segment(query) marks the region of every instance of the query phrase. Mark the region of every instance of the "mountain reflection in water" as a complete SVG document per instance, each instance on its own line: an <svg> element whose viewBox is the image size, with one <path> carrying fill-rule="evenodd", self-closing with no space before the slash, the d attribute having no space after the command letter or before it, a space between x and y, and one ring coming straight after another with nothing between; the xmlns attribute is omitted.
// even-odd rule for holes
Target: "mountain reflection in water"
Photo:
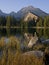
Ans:
<svg viewBox="0 0 49 65"><path fill-rule="evenodd" d="M1 29L0 27L0 39L2 36L6 37L11 36L15 36L19 38L19 37L24 36L24 33L29 33L30 35L29 36L33 35L34 37L36 31L36 35L39 37L43 37L47 39L49 39L49 29L41 29L43 28L39 29L33 28L28 28L28 30L26 31L23 29L22 31L21 28L11 28L5 29L7 28L3 28ZM8 41L8 40L7 39L7 41Z"/></svg>

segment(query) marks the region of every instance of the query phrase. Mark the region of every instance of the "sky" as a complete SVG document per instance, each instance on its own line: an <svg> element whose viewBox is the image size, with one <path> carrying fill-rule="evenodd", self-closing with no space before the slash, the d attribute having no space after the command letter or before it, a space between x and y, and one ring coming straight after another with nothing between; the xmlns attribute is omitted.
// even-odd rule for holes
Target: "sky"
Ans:
<svg viewBox="0 0 49 65"><path fill-rule="evenodd" d="M6 13L9 13L13 11L17 12L18 11L22 8L24 7L31 6L36 7L34 8L39 8L47 13L49 13L49 0L0 0L0 10L1 10Z"/></svg>

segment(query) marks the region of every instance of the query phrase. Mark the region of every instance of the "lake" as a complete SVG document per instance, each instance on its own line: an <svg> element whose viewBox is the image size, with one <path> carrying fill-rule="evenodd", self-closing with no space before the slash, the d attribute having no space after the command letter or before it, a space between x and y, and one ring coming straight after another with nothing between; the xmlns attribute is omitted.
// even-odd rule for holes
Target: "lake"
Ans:
<svg viewBox="0 0 49 65"><path fill-rule="evenodd" d="M18 36L19 38L20 35L24 35L24 33L28 33L33 35L33 37L36 31L36 35L39 37L43 37L48 39L49 37L49 28L24 28L26 29L20 28L0 28L0 37L4 36L8 36L6 37L11 36Z"/></svg>

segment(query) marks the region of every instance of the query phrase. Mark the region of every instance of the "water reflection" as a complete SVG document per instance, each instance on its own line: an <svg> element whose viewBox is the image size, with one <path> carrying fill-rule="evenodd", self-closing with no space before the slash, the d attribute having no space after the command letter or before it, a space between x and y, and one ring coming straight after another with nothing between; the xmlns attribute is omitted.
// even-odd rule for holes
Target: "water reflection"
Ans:
<svg viewBox="0 0 49 65"><path fill-rule="evenodd" d="M43 28L45 29L40 28L42 29L36 29L36 30L38 37L43 37L47 39L49 38L49 28Z"/></svg>
<svg viewBox="0 0 49 65"><path fill-rule="evenodd" d="M0 28L0 37L5 36L10 36L14 35L15 36L20 36L17 34L23 35L24 33L28 33L33 35L34 37L35 31L38 37L42 37L42 36L46 38L49 38L49 28L44 29L46 28L43 29L43 28L38 29L34 28L23 29L21 28ZM26 32L26 30L27 30L27 31Z"/></svg>

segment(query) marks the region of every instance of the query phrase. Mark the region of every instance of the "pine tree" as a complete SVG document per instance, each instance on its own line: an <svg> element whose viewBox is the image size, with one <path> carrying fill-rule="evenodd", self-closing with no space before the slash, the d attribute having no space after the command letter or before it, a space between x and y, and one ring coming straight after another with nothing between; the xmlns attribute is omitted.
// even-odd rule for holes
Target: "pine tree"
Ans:
<svg viewBox="0 0 49 65"><path fill-rule="evenodd" d="M6 25L7 35L10 36L10 28L11 24L10 26L11 18L12 17L8 16L7 19Z"/></svg>

